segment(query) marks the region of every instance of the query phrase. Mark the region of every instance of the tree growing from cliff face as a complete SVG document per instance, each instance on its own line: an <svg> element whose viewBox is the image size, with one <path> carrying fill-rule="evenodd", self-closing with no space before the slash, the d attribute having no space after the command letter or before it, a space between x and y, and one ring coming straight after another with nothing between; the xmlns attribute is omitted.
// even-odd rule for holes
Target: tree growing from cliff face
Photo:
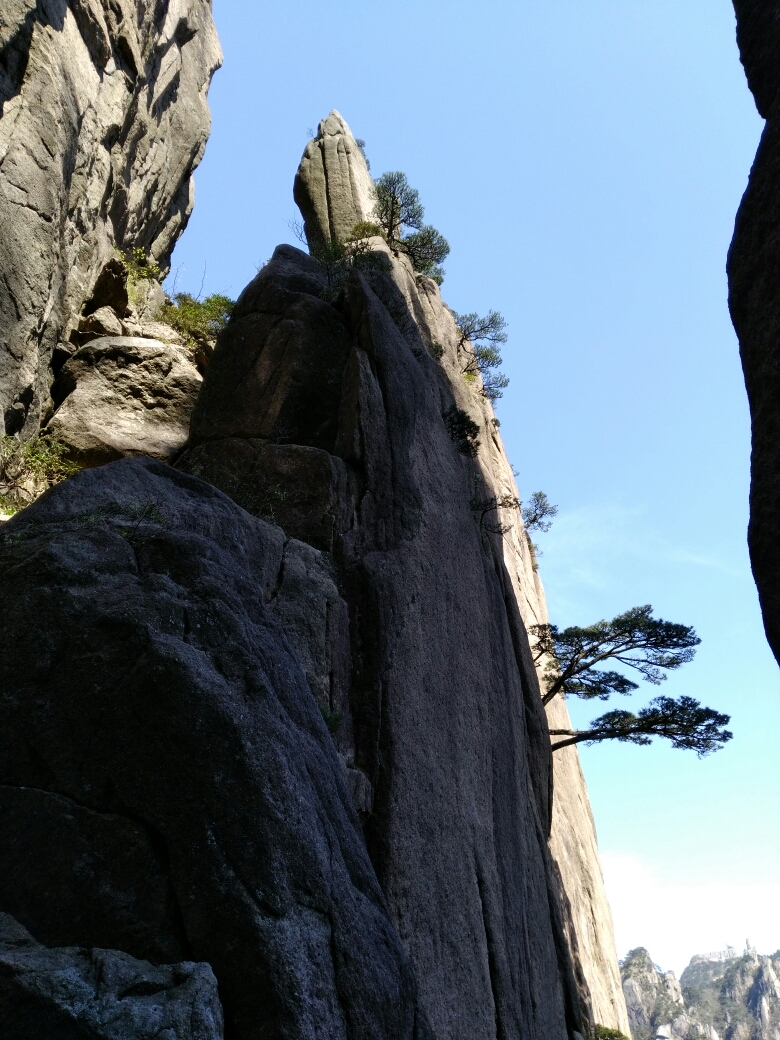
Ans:
<svg viewBox="0 0 780 1040"><path fill-rule="evenodd" d="M481 316L474 312L466 314L452 313L459 330L458 353L464 362L462 372L468 378L480 373L482 380L481 393L490 400L494 401L503 396L503 390L509 383L508 377L502 373L495 371L502 362L500 345L507 341L506 322L499 312L492 310L485 316Z"/></svg>
<svg viewBox="0 0 780 1040"><path fill-rule="evenodd" d="M391 247L408 255L416 272L431 278L441 285L445 273L440 265L449 253L450 249L446 240L435 228L424 224L424 209L420 201L418 191L409 185L405 174L399 171L384 173L375 183L376 202L373 217L382 229L382 233Z"/></svg>
<svg viewBox="0 0 780 1040"><path fill-rule="evenodd" d="M590 699L608 700L615 693L627 695L638 689L638 685L621 672L598 667L612 661L634 670L654 686L667 679L667 673L692 660L700 640L692 627L665 621L652 617L652 607L647 605L633 608L609 621L601 621L586 627L573 626L562 631L553 625L536 625L530 630L534 638L533 653L537 663L546 657L548 662L543 677L546 688L542 701L547 704L558 694ZM658 697L636 714L620 710L609 712L593 721L587 730L552 730L553 750L581 742L593 743L611 739L649 745L653 736L666 737L676 747L693 749L701 756L720 748L733 735L725 728L730 717L703 706L691 697L672 698Z"/></svg>
<svg viewBox="0 0 780 1040"><path fill-rule="evenodd" d="M552 518L558 514L558 506L551 503L547 495L542 490L532 493L530 501L522 508L522 517L526 531L538 531L542 533L547 533L552 525Z"/></svg>

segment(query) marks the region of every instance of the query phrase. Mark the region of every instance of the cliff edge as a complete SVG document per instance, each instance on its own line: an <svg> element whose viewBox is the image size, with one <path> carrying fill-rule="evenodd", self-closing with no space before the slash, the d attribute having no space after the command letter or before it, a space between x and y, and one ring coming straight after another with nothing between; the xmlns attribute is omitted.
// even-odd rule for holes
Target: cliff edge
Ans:
<svg viewBox="0 0 780 1040"><path fill-rule="evenodd" d="M735 0L737 36L742 63L759 112L766 121L746 190L737 213L734 234L728 256L729 308L738 339L751 417L752 434L749 545L752 567L758 590L767 638L776 658L780 661L780 430L780 210L780 64L780 4L766 0Z"/></svg>

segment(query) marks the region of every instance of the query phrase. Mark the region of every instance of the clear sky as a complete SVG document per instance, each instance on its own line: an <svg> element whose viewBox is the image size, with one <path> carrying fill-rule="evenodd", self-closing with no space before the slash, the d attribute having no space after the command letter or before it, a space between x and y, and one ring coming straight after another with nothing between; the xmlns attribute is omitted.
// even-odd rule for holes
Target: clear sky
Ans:
<svg viewBox="0 0 780 1040"><path fill-rule="evenodd" d="M366 143L373 174L400 168L422 195L427 217L451 242L443 297L457 311L499 309L510 323L504 368L512 381L497 409L523 496L542 488L561 509L543 544L541 566L553 621L565 626L613 616L633 605L651 603L662 617L695 626L703 641L696 660L664 684L664 694L689 694L732 716L733 742L708 760L666 747L599 746L582 751L614 913L619 954L643 944L661 966L680 971L692 954L752 942L764 953L780 948L780 680L764 638L746 550L749 421L736 344L726 306L725 258L736 212L762 127L746 87L734 40L734 18L728 0L403 0L295 0L275 6L251 0L214 0L214 11L226 58L212 88L213 134L197 184L196 212L174 258L178 289L210 292L238 293L280 241L292 241L292 179L310 130L335 106ZM583 723L603 709L574 704L576 718Z"/></svg>

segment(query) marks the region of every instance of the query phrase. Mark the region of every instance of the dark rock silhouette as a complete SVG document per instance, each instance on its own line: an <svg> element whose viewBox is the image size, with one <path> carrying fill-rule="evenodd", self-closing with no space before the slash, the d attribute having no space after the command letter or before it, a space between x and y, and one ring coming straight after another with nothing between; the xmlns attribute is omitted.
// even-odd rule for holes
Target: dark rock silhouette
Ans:
<svg viewBox="0 0 780 1040"><path fill-rule="evenodd" d="M550 743L525 635L501 560L486 546L468 505L472 468L453 444L441 415L454 401L446 379L428 353L401 290L408 272L401 262L385 254L386 270L352 274L338 300L326 302L327 282L318 263L293 247L281 247L240 298L234 318L218 344L192 418L192 451L179 464L198 473L207 454L210 478L250 508L255 444L274 435L274 420L284 423L284 440L299 451L332 452L333 464L322 467L322 500L339 502L332 514L339 526L333 554L351 621L352 663L349 736L340 745L373 784L373 811L365 826L369 849L403 942L409 950L436 1036L567 1036L566 1018L579 1022L579 998L562 929L562 911L546 845L550 807ZM278 471L273 475L281 495L294 495L300 474L292 471L289 484ZM246 444L246 475L236 472L237 444ZM313 378L324 352L331 370L327 380ZM304 402L319 387L317 409Z"/></svg>
<svg viewBox="0 0 780 1040"><path fill-rule="evenodd" d="M0 818L3 859L2 900L23 926L49 943L105 946L134 955L207 961L216 973L228 1023L240 1038L364 1037L393 1039L427 1035L416 1005L414 980L369 860L336 751L282 627L269 605L281 583L286 539L281 531L251 517L215 488L154 461L126 460L81 474L54 489L3 527L0 557L0 612L4 645L15 647L0 663L0 796L11 809Z"/></svg>
<svg viewBox="0 0 780 1040"><path fill-rule="evenodd" d="M742 62L759 111L766 122L748 184L738 212L728 262L730 312L738 336L752 423L752 441L749 543L753 571L757 584L767 637L776 657L780 662L780 406L780 201L780 65L780 8L767 0L735 0L737 35Z"/></svg>

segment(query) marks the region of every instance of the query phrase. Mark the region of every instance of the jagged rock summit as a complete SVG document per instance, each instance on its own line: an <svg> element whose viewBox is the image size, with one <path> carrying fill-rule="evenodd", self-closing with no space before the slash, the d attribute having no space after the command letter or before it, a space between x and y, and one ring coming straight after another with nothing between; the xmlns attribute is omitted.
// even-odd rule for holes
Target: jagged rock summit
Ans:
<svg viewBox="0 0 780 1040"><path fill-rule="evenodd" d="M123 965L141 981L118 997L143 1018L149 987L177 980L193 960L217 979L229 1040L583 1040L597 1023L626 1028L592 822L574 748L554 762L526 628L547 619L543 594L495 416L477 378L465 380L459 330L436 285L378 236L330 264L316 254L372 216L373 190L365 158L343 119L333 111L305 150L294 186L314 255L283 245L242 294L206 368L159 320L159 274L191 206L190 177L206 136L205 91L219 55L207 0L48 2L3 12L7 59L0 133L0 219L10 231L0 258L4 350L7 432L26 435L44 418L88 470L53 489L5 525L0 536L0 615L6 652L0 667L0 908L32 936L18 940L41 965L36 1010L51 1004L44 964L69 963L75 993L97 962ZM76 164L46 181L57 196L40 228L15 193L25 137ZM29 233L46 260L27 268L28 298L17 291L21 235ZM52 129L35 97L47 75L63 80L51 106L66 113ZM189 416L189 438L175 470L151 459L112 456L177 456ZM67 987L54 1002L61 1017L73 997ZM495 524L473 503L494 501Z"/></svg>
<svg viewBox="0 0 780 1040"><path fill-rule="evenodd" d="M780 954L761 956L749 945L741 956L731 949L722 953L694 955L678 981L674 973L660 971L644 947L631 951L622 963L622 977L633 1040L776 1040L780 1035Z"/></svg>

